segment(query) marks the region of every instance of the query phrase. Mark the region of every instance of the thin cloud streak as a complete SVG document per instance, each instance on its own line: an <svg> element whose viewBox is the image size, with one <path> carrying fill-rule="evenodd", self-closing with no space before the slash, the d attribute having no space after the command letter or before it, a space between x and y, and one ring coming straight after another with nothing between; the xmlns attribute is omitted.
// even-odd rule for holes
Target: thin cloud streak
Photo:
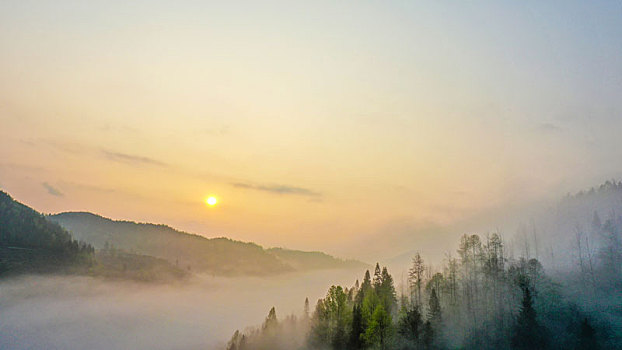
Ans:
<svg viewBox="0 0 622 350"><path fill-rule="evenodd" d="M164 167L168 166L166 163L147 157L127 154L123 153L110 151L106 150L102 150L102 153L105 158L112 161L123 163L128 163L136 165L152 165Z"/></svg>
<svg viewBox="0 0 622 350"><path fill-rule="evenodd" d="M232 187L233 186L237 188L248 189L266 192L282 195L296 195L312 197L320 197L321 193L316 192L309 189L298 187L283 185L259 185L244 183L232 183Z"/></svg>
<svg viewBox="0 0 622 350"><path fill-rule="evenodd" d="M54 187L46 182L43 182L42 185L47 191L49 194L55 196L60 197L64 196L64 194Z"/></svg>

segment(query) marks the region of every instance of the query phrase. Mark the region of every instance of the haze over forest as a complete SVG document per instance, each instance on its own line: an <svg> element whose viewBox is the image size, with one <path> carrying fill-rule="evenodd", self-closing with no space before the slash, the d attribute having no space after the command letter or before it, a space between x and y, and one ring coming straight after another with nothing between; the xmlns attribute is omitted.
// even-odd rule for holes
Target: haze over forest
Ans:
<svg viewBox="0 0 622 350"><path fill-rule="evenodd" d="M271 1L235 2L199 1L0 1L0 349L301 349L622 349L622 58L622 3L611 1L457 3L392 1L355 3Z"/></svg>

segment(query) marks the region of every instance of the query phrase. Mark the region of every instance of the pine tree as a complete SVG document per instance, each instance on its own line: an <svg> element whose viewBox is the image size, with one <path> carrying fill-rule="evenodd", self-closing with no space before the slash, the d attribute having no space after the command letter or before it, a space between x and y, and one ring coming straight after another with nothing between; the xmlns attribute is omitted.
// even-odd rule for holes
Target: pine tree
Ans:
<svg viewBox="0 0 622 350"><path fill-rule="evenodd" d="M236 330L227 345L226 349L229 350L239 350L240 336L241 336L239 331L237 330Z"/></svg>
<svg viewBox="0 0 622 350"><path fill-rule="evenodd" d="M303 309L304 315L304 319L307 320L309 319L309 302L308 297L305 298L304 307L304 311Z"/></svg>
<svg viewBox="0 0 622 350"><path fill-rule="evenodd" d="M415 301L417 306L420 307L422 306L421 295L422 297L421 289L423 281L425 269L424 261L418 251L412 259L412 266L409 271L409 284L412 290L415 294Z"/></svg>
<svg viewBox="0 0 622 350"><path fill-rule="evenodd" d="M357 305L353 305L352 319L350 333L348 344L348 349L353 350L358 350L363 348L363 343L361 337L364 332L362 321L362 317L361 306Z"/></svg>
<svg viewBox="0 0 622 350"><path fill-rule="evenodd" d="M359 305L362 305L365 296L367 292L371 289L372 289L371 279L369 270L366 270L363 281L359 289L355 298L355 303Z"/></svg>
<svg viewBox="0 0 622 350"><path fill-rule="evenodd" d="M270 310L268 315L265 320L262 328L266 331L274 329L278 326L278 321L276 316L275 307L272 307Z"/></svg>
<svg viewBox="0 0 622 350"><path fill-rule="evenodd" d="M536 312L534 308L530 289L527 278L523 278L520 286L523 292L522 306L514 330L514 335L511 341L513 349L535 350L546 349L547 344L545 335L546 331L538 322L536 316Z"/></svg>
<svg viewBox="0 0 622 350"><path fill-rule="evenodd" d="M428 319L434 327L439 327L442 320L441 315L441 308L439 300L436 291L433 287L429 299L429 304Z"/></svg>
<svg viewBox="0 0 622 350"><path fill-rule="evenodd" d="M386 311L392 314L396 311L397 301L396 293L392 276L388 272L387 268L383 267L381 274L381 282L378 291L379 296L383 303Z"/></svg>
<svg viewBox="0 0 622 350"><path fill-rule="evenodd" d="M392 321L391 317L387 312L382 305L378 305L373 314L369 325L366 330L365 336L368 343L372 345L378 345L381 350L387 349L389 344L389 339L391 332Z"/></svg>
<svg viewBox="0 0 622 350"><path fill-rule="evenodd" d="M379 264L380 263L376 263L373 281L373 286L377 293L380 287L382 280L381 270Z"/></svg>
<svg viewBox="0 0 622 350"><path fill-rule="evenodd" d="M402 305L402 306L398 323L398 333L400 337L402 345L407 349L411 349L416 348L419 343L421 342L423 329L423 320L418 308L411 304Z"/></svg>

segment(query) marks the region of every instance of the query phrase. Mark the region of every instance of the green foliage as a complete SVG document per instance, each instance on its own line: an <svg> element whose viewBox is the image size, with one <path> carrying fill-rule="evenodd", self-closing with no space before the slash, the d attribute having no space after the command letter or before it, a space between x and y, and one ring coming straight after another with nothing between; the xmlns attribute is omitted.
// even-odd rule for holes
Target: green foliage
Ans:
<svg viewBox="0 0 622 350"><path fill-rule="evenodd" d="M380 283L377 289L377 293L385 310L390 314L395 314L397 307L397 300L396 293L392 276L388 272L387 268L385 266L382 270Z"/></svg>
<svg viewBox="0 0 622 350"><path fill-rule="evenodd" d="M377 306L372 315L368 326L365 332L365 337L366 343L375 348L378 348L383 350L388 348L391 340L390 338L393 330L391 315L387 312L382 304Z"/></svg>
<svg viewBox="0 0 622 350"><path fill-rule="evenodd" d="M363 280L363 282L358 290L357 294L355 298L355 303L359 305L362 305L363 300L366 294L373 288L371 283L371 279L369 270L366 270Z"/></svg>
<svg viewBox="0 0 622 350"><path fill-rule="evenodd" d="M332 285L324 298L319 300L309 322L297 323L307 335L303 350L345 349L351 350L378 349L417 350L424 349L550 349L582 349L620 348L620 338L614 326L601 319L601 323L592 323L562 297L559 284L553 282L537 259L509 259L505 257L503 243L498 234L492 234L483 241L476 235L464 235L460 240L459 259L448 258L441 272L426 274L431 268L424 265L421 256L415 258L411 273L409 283L415 293L400 296L400 308L397 312L397 299L393 279L386 269L376 264L373 276L367 270L361 284L350 289ZM421 295L428 302L422 306L418 299L419 286ZM276 345L271 350L292 349L296 348ZM279 328L280 338L288 338L288 334Z"/></svg>
<svg viewBox="0 0 622 350"><path fill-rule="evenodd" d="M349 339L347 348L350 350L355 350L362 349L364 344L362 338L365 330L363 326L363 323L361 306L356 304L353 306L352 319L352 323L351 323Z"/></svg>
<svg viewBox="0 0 622 350"><path fill-rule="evenodd" d="M325 298L318 301L315 312L313 316L311 336L311 343L316 345L329 344L336 348L344 348L348 342L348 332L352 321L352 306L348 299L347 295L341 286L331 286Z"/></svg>
<svg viewBox="0 0 622 350"><path fill-rule="evenodd" d="M397 331L399 337L398 341L401 349L417 349L422 343L423 326L424 322L417 306L410 303L402 305L399 316Z"/></svg>

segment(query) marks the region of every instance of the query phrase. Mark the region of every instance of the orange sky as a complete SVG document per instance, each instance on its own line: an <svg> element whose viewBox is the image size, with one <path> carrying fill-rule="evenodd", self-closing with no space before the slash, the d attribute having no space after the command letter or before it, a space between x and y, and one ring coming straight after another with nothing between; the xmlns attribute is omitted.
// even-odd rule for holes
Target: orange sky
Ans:
<svg viewBox="0 0 622 350"><path fill-rule="evenodd" d="M112 218L161 223L208 236L224 236L266 244L355 255L341 248L361 237L377 234L393 222L448 224L492 208L580 189L621 174L615 160L621 157L620 125L622 66L620 24L607 8L584 9L579 3L562 10L542 5L537 9L509 4L484 7L464 4L449 8L437 3L419 7L402 3L333 4L327 1L304 5L281 2L247 5L244 11L224 4L195 4L101 2L89 6L65 2L37 4L9 1L0 3L0 188L44 213L85 209ZM209 194L219 197L219 205L209 209L203 201ZM584 24L578 34L574 19Z"/></svg>

